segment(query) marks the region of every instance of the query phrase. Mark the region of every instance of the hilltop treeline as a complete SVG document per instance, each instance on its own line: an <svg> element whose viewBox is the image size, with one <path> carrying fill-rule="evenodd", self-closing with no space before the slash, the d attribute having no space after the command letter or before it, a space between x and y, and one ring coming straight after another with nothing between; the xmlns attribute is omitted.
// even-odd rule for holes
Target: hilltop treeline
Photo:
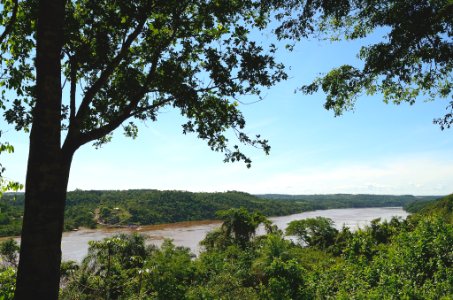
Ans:
<svg viewBox="0 0 453 300"><path fill-rule="evenodd" d="M220 193L196 193L180 191L136 190L128 190L126 191L76 191L68 193L66 217L76 222L75 226L80 226L75 219L82 209L87 216L93 212L96 212L99 222L112 225L116 224L123 225L133 224L137 225L167 223L186 221L210 219L216 218L216 212L220 210L243 207L250 211L259 211L267 216L274 215L284 215L309 210L309 206L305 203L273 201L258 198L249 194L235 191Z"/></svg>
<svg viewBox="0 0 453 300"><path fill-rule="evenodd" d="M279 216L320 209L373 207L396 206L406 206L411 203L429 202L437 197L432 196L420 197L411 196L365 195L338 194L332 195L276 195L272 194L255 196L250 194L234 191L222 193L196 193L180 191L138 190L112 191L88 191L77 190L67 193L67 201L65 213L65 230L70 230L81 227L95 228L99 224L119 226L156 224L209 219L216 219L216 211L242 207L253 212L258 211L267 216ZM0 236L20 235L23 210L24 196L20 194L5 194L0 201Z"/></svg>
<svg viewBox="0 0 453 300"><path fill-rule="evenodd" d="M440 196L424 196L402 195L384 195L362 194L345 194L313 195L296 195L274 194L264 194L256 196L265 199L279 200L301 202L306 203L315 209L347 208L381 207L388 207L405 206L410 203L419 202L425 202L427 203L433 200L440 198Z"/></svg>

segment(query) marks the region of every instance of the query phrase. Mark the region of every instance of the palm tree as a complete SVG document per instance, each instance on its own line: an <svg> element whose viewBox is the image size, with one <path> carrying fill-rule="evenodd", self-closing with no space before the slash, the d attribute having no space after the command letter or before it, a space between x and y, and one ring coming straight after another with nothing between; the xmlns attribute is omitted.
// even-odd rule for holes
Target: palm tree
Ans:
<svg viewBox="0 0 453 300"><path fill-rule="evenodd" d="M255 234L258 227L261 223L267 223L269 222L263 214L259 213L249 213L246 209L241 207L242 208L236 209L233 208L228 210L218 212L218 216L224 221L222 225L221 230L224 232L225 236L232 238L234 242L238 244L242 247L244 247L249 243L251 239Z"/></svg>

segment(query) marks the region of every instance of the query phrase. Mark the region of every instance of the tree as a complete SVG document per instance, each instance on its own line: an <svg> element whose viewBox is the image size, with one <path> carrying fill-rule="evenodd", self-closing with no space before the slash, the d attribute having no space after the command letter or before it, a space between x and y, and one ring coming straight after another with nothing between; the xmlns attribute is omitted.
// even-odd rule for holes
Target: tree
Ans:
<svg viewBox="0 0 453 300"><path fill-rule="evenodd" d="M11 267L17 268L17 256L19 249L19 247L17 243L14 239L11 238L7 240L0 243L0 256L3 261L8 265L13 266Z"/></svg>
<svg viewBox="0 0 453 300"><path fill-rule="evenodd" d="M261 223L268 224L269 222L264 215L256 212L254 213L250 213L244 208L235 209L233 208L228 210L218 212L218 215L223 221L221 228L221 232L223 233L226 238L230 238L239 245L244 248L254 235L258 227Z"/></svg>
<svg viewBox="0 0 453 300"><path fill-rule="evenodd" d="M266 276L268 281L265 285L261 287L260 295L260 299L283 299L288 300L293 299L297 300L302 299L310 299L315 297L307 293L305 283L304 277L306 277L305 271L295 259L293 259L286 261L276 258L272 262L265 270Z"/></svg>
<svg viewBox="0 0 453 300"><path fill-rule="evenodd" d="M24 186L18 182L10 180L4 177L3 174L6 170L0 162L0 198L4 192L21 190ZM7 142L0 143L0 155L4 152L9 153L13 153L14 151L14 146ZM0 138L2 133L0 130Z"/></svg>
<svg viewBox="0 0 453 300"><path fill-rule="evenodd" d="M126 136L137 136L137 127L132 120L156 120L160 109L167 107L177 108L189 119L183 126L183 133L194 133L207 142L211 149L225 153L225 162L242 160L249 166L251 161L237 145L230 149L225 131L231 129L237 136L239 142L261 148L268 154L270 148L265 139L250 137L243 132L245 121L237 106L236 98L244 94L260 95L261 87L268 87L286 77L282 65L275 62L273 56L276 47L266 50L247 36L251 28L263 28L266 24L266 11L259 1L179 1L142 0L138 1L92 1L84 0L64 1L37 0L19 2L14 24L2 47L2 68L1 85L10 91L2 94L2 108L6 109L4 116L18 130L30 130L30 142L26 181L25 201L20 258L15 299L57 299L61 256L60 247L68 179L73 155L82 145L92 142L97 146L109 141L113 130L123 126ZM3 5L3 15L11 15L11 5Z"/></svg>
<svg viewBox="0 0 453 300"><path fill-rule="evenodd" d="M85 294L89 298L95 298L118 299L127 289L133 289L139 283L135 279L144 267L144 264L152 249L147 249L145 245L145 237L137 234L129 235L120 234L100 241L90 241L89 245L88 254L81 263L80 271L76 272L76 276L68 280L69 288L65 291L64 298L67 299L80 298L80 296L74 296L73 293L77 293Z"/></svg>
<svg viewBox="0 0 453 300"><path fill-rule="evenodd" d="M4 49L4 43L9 36L15 24L17 17L18 9L19 5L18 0L7 0L0 3L3 5L3 10L0 14L0 23L3 27L3 31L0 36L0 44ZM9 180L3 176L5 169L0 162L0 198L3 192L11 191L16 191L22 189L23 187L20 183L13 181ZM11 153L14 152L14 147L10 143L6 142L0 142L0 154L3 152ZM0 98L0 108L4 107L3 99ZM0 138L3 132L0 129ZM1 55L0 58L1 61Z"/></svg>
<svg viewBox="0 0 453 300"><path fill-rule="evenodd" d="M311 218L299 220L291 221L286 229L286 234L296 236L302 242L311 247L317 247L321 249L326 249L335 243L335 239L339 231L333 227L333 222L331 219L322 217L317 217L315 218Z"/></svg>
<svg viewBox="0 0 453 300"><path fill-rule="evenodd" d="M353 232L343 255L344 260L340 260L338 264L317 278L315 282L318 294L322 294L326 298L346 298L375 299L406 298L415 299L448 298L453 292L452 278L453 272L451 254L453 250L453 227L438 217L422 216L413 228L402 227L393 222L397 227L394 236L388 244L380 244L373 236L373 228L369 227Z"/></svg>
<svg viewBox="0 0 453 300"><path fill-rule="evenodd" d="M185 299L187 290L194 280L195 276L192 259L194 255L190 253L190 249L185 247L178 247L173 244L171 240L164 240L162 246L156 251L152 252L144 267L147 274L144 278L143 286L148 290L148 295L155 299L170 300Z"/></svg>
<svg viewBox="0 0 453 300"><path fill-rule="evenodd" d="M383 35L383 37L370 45L362 47L357 56L364 62L362 67L343 65L334 69L301 88L303 93L312 94L320 89L327 94L325 108L333 110L335 115L339 115L345 110L352 109L357 98L364 93L369 94L381 93L385 102L399 103L404 102L414 103L417 99L424 98L430 100L445 98L452 99L453 42L451 38L453 34L453 3L448 0L418 0L410 1L402 0L380 1L356 0L324 1L270 0L268 1L280 9L276 18L282 22L275 32L279 37L297 40L313 35L336 40L343 38L347 40L361 39L373 35ZM448 113L433 121L443 129L448 128L453 124L453 100L447 106Z"/></svg>

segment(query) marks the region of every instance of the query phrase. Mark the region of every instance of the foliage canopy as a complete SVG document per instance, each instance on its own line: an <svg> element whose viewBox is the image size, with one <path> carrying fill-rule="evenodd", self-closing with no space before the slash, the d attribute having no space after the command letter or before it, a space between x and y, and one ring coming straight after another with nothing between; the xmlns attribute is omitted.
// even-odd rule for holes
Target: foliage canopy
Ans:
<svg viewBox="0 0 453 300"><path fill-rule="evenodd" d="M187 248L178 247L166 239L160 248L145 245L145 237L137 235L119 235L99 241L90 242L88 254L79 267L74 263L65 263L63 275L66 279L61 290L61 299L146 299L236 299L241 297L247 299L316 299L323 298L344 299L355 298L364 299L399 298L426 299L449 298L453 292L453 259L451 255L453 248L453 229L452 224L431 215L415 215L405 220L395 218L387 222L374 221L368 226L344 235L344 229L336 233L332 246L340 251L333 253L320 244L309 246L295 244L285 238L280 230L251 238L247 243L241 244L239 240L220 247L207 248L197 257L192 256ZM14 268L7 267L0 270L3 285L0 284L0 296L11 300L14 287ZM253 218L253 214L243 210L233 210L222 214L234 218L239 224L245 224ZM306 219L306 224L325 224L329 220L315 219ZM444 198L431 204L441 211ZM224 229L231 222L228 217Z"/></svg>
<svg viewBox="0 0 453 300"><path fill-rule="evenodd" d="M401 103L406 102L412 104L418 99L432 100L445 98L452 100L453 41L453 3L448 0L422 0L408 1L404 0L380 1L356 0L327 1L269 0L280 9L276 18L282 22L275 32L280 38L299 40L313 35L334 40L344 39L349 40L363 39L370 36L379 37L369 45L363 46L357 55L363 62L362 66L343 65L334 69L301 88L303 93L312 94L320 89L327 94L325 108L333 110L335 115L339 115L345 110L352 109L357 98L364 93L369 94L381 93L385 102ZM453 124L453 100L447 106L448 114L434 121L443 129L448 128Z"/></svg>
<svg viewBox="0 0 453 300"><path fill-rule="evenodd" d="M159 112L166 107L178 108L189 120L183 126L183 133L196 133L200 138L205 139L213 150L225 152L225 161L243 160L250 166L250 161L237 147L228 147L228 139L224 132L228 127L235 132L239 142L260 147L268 154L269 148L267 141L258 137L250 137L243 132L245 121L237 106L239 96L249 94L259 96L263 87L269 87L286 77L283 66L274 60L275 46L263 45L249 39L249 33L252 28L263 28L266 24L266 14L257 1L134 1L130 2L92 1L66 1L64 36L61 58L63 82L63 102L61 108L61 129L67 131L64 147L75 149L93 140L97 146L109 141L113 130L122 126L125 135L135 138L138 129L134 121L156 120ZM33 121L32 111L35 101L35 74L33 66L33 59L37 42L34 33L36 29L36 20L37 1L19 2L16 25L12 27L10 34L2 45L2 74L0 83L4 88L0 102L6 120L18 129L28 130ZM4 18L8 18L8 10L3 9Z"/></svg>

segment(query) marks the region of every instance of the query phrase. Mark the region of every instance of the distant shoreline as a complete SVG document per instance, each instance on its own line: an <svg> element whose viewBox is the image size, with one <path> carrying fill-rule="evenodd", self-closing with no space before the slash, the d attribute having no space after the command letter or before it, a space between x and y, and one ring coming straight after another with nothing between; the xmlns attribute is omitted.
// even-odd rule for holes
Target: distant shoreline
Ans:
<svg viewBox="0 0 453 300"><path fill-rule="evenodd" d="M437 196L416 196L406 195L398 196L362 194L293 195L281 194L267 194L253 195L242 192L232 191L221 193L197 193L178 191L139 190L114 191L103 190L87 191L76 190L68 193L65 212L65 232L87 228L137 228L141 226L169 224L180 222L200 221L217 219L216 211L242 207L253 212L260 212L266 216L282 216L302 212L340 208L402 207L406 209L409 204L432 201L438 198ZM0 236L17 236L21 229L24 199L24 193L4 194L0 203L0 218L3 222L0 228Z"/></svg>

